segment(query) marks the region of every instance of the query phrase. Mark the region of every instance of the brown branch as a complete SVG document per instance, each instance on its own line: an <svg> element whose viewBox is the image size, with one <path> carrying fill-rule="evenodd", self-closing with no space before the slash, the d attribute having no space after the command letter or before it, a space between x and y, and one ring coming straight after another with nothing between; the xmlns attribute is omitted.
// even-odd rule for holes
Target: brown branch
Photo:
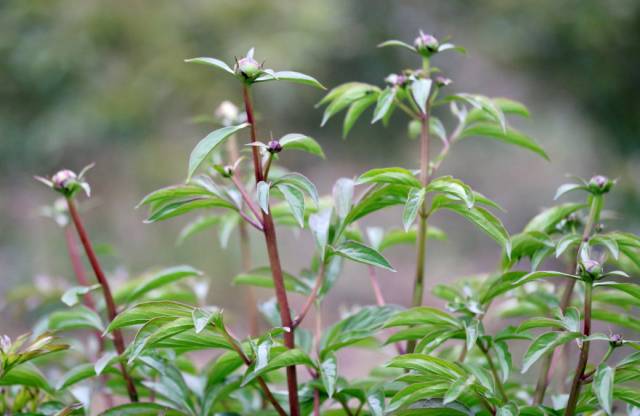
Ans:
<svg viewBox="0 0 640 416"><path fill-rule="evenodd" d="M298 327L304 319L313 304L317 298L319 291L324 283L325 276L325 265L324 260L320 266L317 278L311 293L307 298L303 306L301 311L297 317L293 321L293 327L294 329Z"/></svg>
<svg viewBox="0 0 640 416"><path fill-rule="evenodd" d="M101 287L105 301L108 317L110 322L116 318L117 314L117 308L112 295L109 283L100 265L90 240L79 215L74 201L71 196L66 198L69 212L92 268ZM138 394L132 378L128 373L124 363L120 361L120 367L122 375L125 380L129 397L132 402L138 402ZM124 340L120 330L113 330L113 340L116 351L120 355L124 354L125 348Z"/></svg>

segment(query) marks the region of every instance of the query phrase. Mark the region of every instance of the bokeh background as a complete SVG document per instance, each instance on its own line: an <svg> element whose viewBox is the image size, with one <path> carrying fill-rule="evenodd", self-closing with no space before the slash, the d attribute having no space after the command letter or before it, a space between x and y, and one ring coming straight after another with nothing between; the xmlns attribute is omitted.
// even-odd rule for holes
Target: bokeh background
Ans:
<svg viewBox="0 0 640 416"><path fill-rule="evenodd" d="M536 139L551 155L551 163L522 150L481 139L461 143L443 166L443 173L453 173L508 209L501 217L511 233L518 232L542 207L551 205L555 189L571 174L589 177L597 173L620 179L608 205L623 216L613 226L640 230L640 8L638 0L435 1L331 0L315 1L213 0L173 1L5 0L0 3L0 314L0 332L14 336L29 329L38 311L23 294L35 283L39 291L58 293L73 284L62 232L51 220L38 216L40 206L51 203L55 195L32 179L33 174L50 174L63 167L77 169L95 160L96 166L89 176L95 195L83 204L87 225L112 279L121 281L152 267L187 263L205 271L211 285L209 301L226 309L233 325L243 332L243 290L229 284L240 265L235 239L224 252L213 233L204 233L177 247L175 240L185 218L152 225L143 224L144 212L133 207L149 191L185 179L189 151L207 132L207 127L189 122L194 115L211 114L221 100L240 101L238 85L217 71L182 63L185 57L216 56L229 62L255 45L257 58L273 68L298 70L315 76L329 87L352 79L381 84L386 74L418 65L413 56L399 48L376 49L376 44L391 37L411 42L420 28L439 37L450 36L469 51L467 57L444 53L435 63L454 81L453 90L518 99L528 105L533 117L515 125ZM341 117L320 128L321 111L313 108L323 92L295 84L273 83L255 88L261 135L303 132L315 137L325 148L326 162L297 152L284 158L285 165L308 176L327 194L338 177L352 177L373 166L417 166L416 143L406 138L406 121L398 112L388 128L360 121L346 142L340 138ZM461 220L443 215L434 221L451 235L448 241L430 244L427 265L428 282L449 281L459 276L496 270L501 251L492 241ZM336 318L347 305L374 303L365 268L350 264L326 304L326 322ZM398 273L381 273L381 283L389 302L408 305L413 275L414 249L399 247L388 254ZM312 243L290 231L280 232L285 268L294 272L305 266ZM375 217L373 223L400 225L400 212L391 210ZM254 251L253 264L267 264L261 251ZM260 291L261 301L270 298L270 291ZM254 248L262 243L256 234Z"/></svg>

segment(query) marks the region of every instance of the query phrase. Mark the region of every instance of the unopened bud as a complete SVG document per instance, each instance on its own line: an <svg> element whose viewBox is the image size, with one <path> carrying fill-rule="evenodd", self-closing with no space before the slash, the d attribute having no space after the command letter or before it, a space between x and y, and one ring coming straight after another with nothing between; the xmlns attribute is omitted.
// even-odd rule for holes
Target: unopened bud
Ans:
<svg viewBox="0 0 640 416"><path fill-rule="evenodd" d="M603 272L603 267L601 263L595 260L591 259L587 259L582 262L580 266L581 271L585 274L592 278L597 279Z"/></svg>
<svg viewBox="0 0 640 416"><path fill-rule="evenodd" d="M591 192L598 194L603 194L609 192L615 182L606 177L601 175L596 175L590 179L589 184L589 188Z"/></svg>
<svg viewBox="0 0 640 416"><path fill-rule="evenodd" d="M437 52L439 45L438 40L432 35L426 34L421 31L419 36L414 39L414 45L419 52L424 52L424 51L432 53Z"/></svg>
<svg viewBox="0 0 640 416"><path fill-rule="evenodd" d="M260 75L262 71L261 66L254 58L250 57L245 57L237 61L237 66L236 71L243 76L248 79L252 80L256 78Z"/></svg>
<svg viewBox="0 0 640 416"><path fill-rule="evenodd" d="M452 80L446 77L442 76L437 76L435 80L437 85L440 87L447 86L451 84L452 82Z"/></svg>
<svg viewBox="0 0 640 416"><path fill-rule="evenodd" d="M59 190L65 190L71 182L74 182L77 178L76 174L70 170L65 169L55 173L51 179L54 189Z"/></svg>
<svg viewBox="0 0 640 416"><path fill-rule="evenodd" d="M273 154L281 152L283 148L279 141L276 140L272 140L268 142L267 146L267 150L268 152Z"/></svg>
<svg viewBox="0 0 640 416"><path fill-rule="evenodd" d="M385 79L386 82L393 86L403 86L406 82L407 78L403 75L399 74L389 74Z"/></svg>
<svg viewBox="0 0 640 416"><path fill-rule="evenodd" d="M614 347L618 347L623 345L624 341L623 336L619 334L612 334L609 341L611 346Z"/></svg>

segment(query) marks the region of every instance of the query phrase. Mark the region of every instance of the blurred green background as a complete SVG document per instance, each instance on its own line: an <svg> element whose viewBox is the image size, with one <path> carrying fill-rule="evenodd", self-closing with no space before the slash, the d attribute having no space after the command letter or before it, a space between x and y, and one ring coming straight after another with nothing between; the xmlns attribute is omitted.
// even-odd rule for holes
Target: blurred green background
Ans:
<svg viewBox="0 0 640 416"><path fill-rule="evenodd" d="M551 164L528 152L477 139L459 145L443 167L508 209L501 217L513 234L543 207L551 205L555 189L571 174L589 177L597 173L620 179L608 206L625 216L614 225L637 231L640 224L640 99L640 3L636 0L437 1L327 0L319 1L209 0L177 1L3 0L0 5L0 308L4 309L0 333L23 333L36 317L33 300L10 301L15 289L34 282L41 291L55 293L73 284L62 232L52 221L37 216L39 207L52 202L55 195L32 179L33 174L47 175L65 167L77 170L94 160L97 164L89 176L95 195L84 206L87 225L113 280L126 279L150 267L187 263L206 271L211 282L210 301L228 309L236 325L243 326L242 290L228 283L240 267L235 239L226 253L212 234L205 234L176 247L175 238L185 219L150 225L143 224L144 213L133 208L149 191L185 179L188 153L208 129L189 122L192 115L210 114L221 100L240 101L238 85L222 73L183 63L185 57L214 56L230 62L255 45L257 58L273 69L291 69L311 74L329 87L353 79L381 84L386 74L418 65L413 56L400 48L377 49L374 45L391 37L411 42L419 28L467 47L468 55L442 54L435 62L454 81L453 90L514 98L528 104L533 118L515 124L540 142L552 158ZM323 94L309 87L272 82L255 89L262 137L300 131L312 135L326 148L327 162L298 153L283 159L285 165L310 177L324 194L340 176L354 176L373 166L417 166L416 143L407 139L405 120L397 113L388 129L360 121L346 142L340 139L341 122L337 119L320 129L321 111L313 107ZM449 242L430 244L427 275L431 283L468 274L495 270L500 250L491 240L457 218L443 216L435 221L450 234ZM329 320L345 305L374 303L363 267L349 265L326 305ZM414 249L397 248L389 256L398 273L381 273L382 285L390 302L408 304L413 276ZM296 272L306 265L309 240L284 229L281 233L286 269ZM388 211L374 220L385 225L400 225L399 211ZM257 266L266 262L260 251L252 259ZM254 235L254 248L262 241Z"/></svg>

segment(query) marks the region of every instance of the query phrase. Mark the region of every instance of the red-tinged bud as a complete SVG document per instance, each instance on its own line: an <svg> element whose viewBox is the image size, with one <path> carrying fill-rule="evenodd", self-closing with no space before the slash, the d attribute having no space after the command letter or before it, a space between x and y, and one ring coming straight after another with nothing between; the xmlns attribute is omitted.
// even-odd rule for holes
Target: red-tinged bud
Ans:
<svg viewBox="0 0 640 416"><path fill-rule="evenodd" d="M613 334L610 336L610 340L609 342L611 346L615 348L616 347L622 346L624 344L624 340L622 335L618 334Z"/></svg>
<svg viewBox="0 0 640 416"><path fill-rule="evenodd" d="M75 183L77 176L72 170L64 169L54 174L50 181L53 183L53 188L57 190L62 191L69 187L70 183Z"/></svg>
<svg viewBox="0 0 640 416"><path fill-rule="evenodd" d="M236 72L242 75L247 79L253 80L257 78L262 72L262 67L254 58L250 57L245 57L237 61Z"/></svg>
<svg viewBox="0 0 640 416"><path fill-rule="evenodd" d="M590 179L588 186L590 191L595 194L603 194L609 192L614 185L614 181L613 181L606 177L601 175L596 175Z"/></svg>
<svg viewBox="0 0 640 416"><path fill-rule="evenodd" d="M272 140L268 142L267 147L267 151L270 153L275 154L281 152L283 148L279 141L276 140Z"/></svg>

